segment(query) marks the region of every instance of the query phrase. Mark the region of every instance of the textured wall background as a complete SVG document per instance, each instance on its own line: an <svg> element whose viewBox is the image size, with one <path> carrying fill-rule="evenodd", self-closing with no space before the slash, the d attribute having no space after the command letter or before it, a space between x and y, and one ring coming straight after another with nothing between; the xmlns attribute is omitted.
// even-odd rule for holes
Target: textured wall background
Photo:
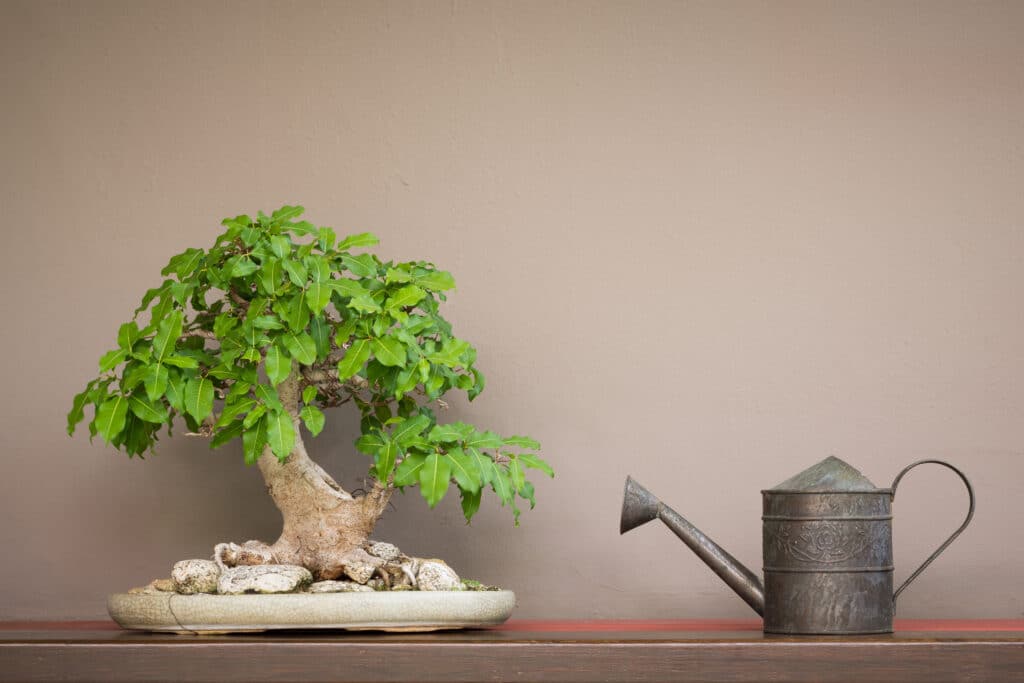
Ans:
<svg viewBox="0 0 1024 683"><path fill-rule="evenodd" d="M960 464L972 477L980 498L975 524L900 600L901 617L1019 617L1023 614L1021 500L1024 489L1024 87L1024 6L1020 3L691 3L114 3L0 2L0 201L2 205L0 458L0 618L102 616L105 595L167 574L174 560L207 555L218 540L274 539L279 521L255 470L245 468L237 449L212 453L201 442L178 435L144 463L63 433L66 408L171 253L211 243L221 217L302 202L313 220L345 232L376 231L386 257L431 259L455 273L459 286L447 310L459 334L476 343L489 389L475 404L456 403L449 416L539 437L559 477L537 482L539 505L517 530L493 500L467 528L453 499L431 515L417 494L399 497L377 533L413 553L446 557L462 574L517 589L520 617L749 617L748 609L662 526L617 535L622 479L630 472L754 569L760 566L760 491L832 453L849 460L882 487L910 460L936 456ZM953 474L921 468L904 481L896 507L897 580L905 577L960 519L966 498ZM354 416L335 414L311 451L351 484L366 464L352 448Z"/></svg>

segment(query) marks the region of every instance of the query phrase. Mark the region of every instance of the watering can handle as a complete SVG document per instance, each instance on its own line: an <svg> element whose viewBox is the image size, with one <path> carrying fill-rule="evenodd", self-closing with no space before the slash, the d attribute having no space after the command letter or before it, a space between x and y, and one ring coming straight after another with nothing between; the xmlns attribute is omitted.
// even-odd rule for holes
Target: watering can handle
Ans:
<svg viewBox="0 0 1024 683"><path fill-rule="evenodd" d="M925 459L913 463L904 468L895 478L890 489L890 496L894 500L898 484L904 475L918 465L929 463L942 465L950 469L958 475L966 486L969 497L969 507L967 515L964 521L955 532L926 559L895 592L893 596L894 602L902 591L928 567L964 530L968 525L973 517L975 508L975 498L973 489L965 474L956 467L944 461L932 459Z"/></svg>

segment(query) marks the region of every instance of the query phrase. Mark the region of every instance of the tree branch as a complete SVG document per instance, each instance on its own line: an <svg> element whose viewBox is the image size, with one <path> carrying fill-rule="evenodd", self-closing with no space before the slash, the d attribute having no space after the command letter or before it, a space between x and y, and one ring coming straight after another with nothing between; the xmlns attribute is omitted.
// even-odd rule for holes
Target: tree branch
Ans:
<svg viewBox="0 0 1024 683"><path fill-rule="evenodd" d="M201 424L198 432L186 432L185 436L198 436L207 438L212 436L214 432L214 428L217 420L217 415L211 415L204 419L204 420Z"/></svg>
<svg viewBox="0 0 1024 683"><path fill-rule="evenodd" d="M242 296L233 289L230 289L228 293L230 298L244 310L248 309L250 302L242 297Z"/></svg>
<svg viewBox="0 0 1024 683"><path fill-rule="evenodd" d="M208 340L217 341L216 335L211 331L198 329L184 332L179 338L180 341L191 337L200 337Z"/></svg>

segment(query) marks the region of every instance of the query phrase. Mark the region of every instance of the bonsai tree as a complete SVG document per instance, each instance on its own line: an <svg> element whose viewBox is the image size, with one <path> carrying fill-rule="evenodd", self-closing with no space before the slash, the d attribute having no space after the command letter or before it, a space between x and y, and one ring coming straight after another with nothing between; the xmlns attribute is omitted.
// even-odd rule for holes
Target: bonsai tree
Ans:
<svg viewBox="0 0 1024 683"><path fill-rule="evenodd" d="M553 475L551 467L535 454L540 444L525 436L504 437L462 422L439 424L435 407L447 407L442 397L455 388L466 392L470 401L484 389L484 377L475 366L476 349L455 335L438 309L455 283L451 275L425 262L383 262L371 253L355 253L379 241L367 232L338 240L333 229L298 220L304 208L286 205L272 214L224 219L225 230L208 250L190 248L172 258L162 272L168 279L146 292L131 321L119 326L116 347L99 358L99 374L74 399L66 427L71 435L89 407L95 408L89 431L132 457L153 450L163 427L170 436L175 418L182 418L190 433L207 437L213 450L240 438L245 464L259 466L269 493L283 517L283 531L275 543L219 544L217 558L232 564L295 564L309 569L318 580L338 577L347 554L365 543L395 490L417 486L431 509L455 486L467 523L479 508L483 490L488 487L518 520L517 497L534 505L534 489L526 477L527 468ZM362 492L348 492L307 455L300 424L314 437L325 427L325 409L349 404L362 416L355 449L369 457L367 481Z"/></svg>

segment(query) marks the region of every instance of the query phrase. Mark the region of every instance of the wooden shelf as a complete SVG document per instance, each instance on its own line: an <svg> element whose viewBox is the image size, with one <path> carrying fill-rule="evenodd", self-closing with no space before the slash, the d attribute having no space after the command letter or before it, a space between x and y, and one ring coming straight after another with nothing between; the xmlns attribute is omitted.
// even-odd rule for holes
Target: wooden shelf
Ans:
<svg viewBox="0 0 1024 683"><path fill-rule="evenodd" d="M278 632L265 634L192 636L121 631L112 622L0 622L0 681L244 681L459 682L482 681L769 681L832 682L991 681L1001 683L1024 680L1024 620L897 622L897 633L885 636L849 637L787 637L762 635L757 621L702 620L698 621L590 621L563 622L513 621L497 629L421 634Z"/></svg>

